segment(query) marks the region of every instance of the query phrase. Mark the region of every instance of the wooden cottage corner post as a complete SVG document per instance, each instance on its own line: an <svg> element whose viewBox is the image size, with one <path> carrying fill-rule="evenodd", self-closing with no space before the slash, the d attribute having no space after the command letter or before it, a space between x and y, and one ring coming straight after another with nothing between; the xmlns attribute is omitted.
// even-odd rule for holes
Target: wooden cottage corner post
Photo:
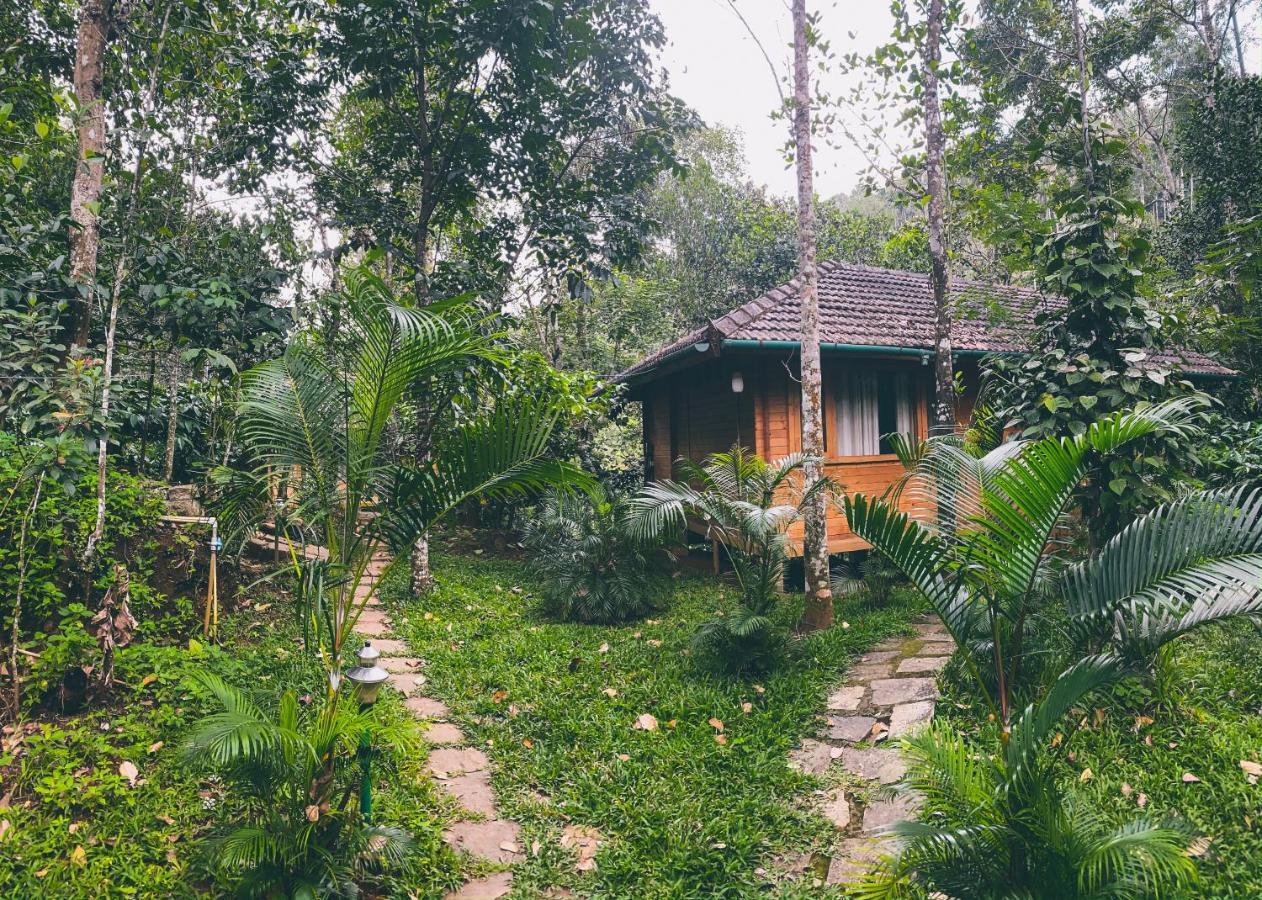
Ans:
<svg viewBox="0 0 1262 900"><path fill-rule="evenodd" d="M816 245L811 146L811 116L805 0L793 0L794 91L793 114L798 201L800 292L801 308L801 372L802 450L808 459L804 470L804 487L808 489L821 478L824 455ZM833 624L833 607L829 576L826 495L819 491L806 508L803 554L806 586L806 602L800 626L805 631L828 628Z"/></svg>

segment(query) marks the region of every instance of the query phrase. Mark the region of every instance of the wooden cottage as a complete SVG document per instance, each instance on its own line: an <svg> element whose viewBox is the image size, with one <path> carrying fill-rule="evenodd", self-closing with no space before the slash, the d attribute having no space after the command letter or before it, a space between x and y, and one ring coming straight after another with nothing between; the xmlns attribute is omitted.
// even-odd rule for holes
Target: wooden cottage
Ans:
<svg viewBox="0 0 1262 900"><path fill-rule="evenodd" d="M800 304L795 280L756 298L648 356L614 379L628 386L630 399L642 401L646 479L670 477L674 461L682 457L697 460L740 444L771 460L801 450L800 391L798 380ZM933 387L933 300L928 275L846 264L822 263L819 275L819 295L826 471L845 491L879 494L898 477L902 470L887 441L892 432L926 435ZM951 294L957 310L952 337L956 368L965 388L958 404L960 422L968 420L978 393L980 357L994 352L1021 352L1041 304L1053 302L1026 288L954 281ZM828 521L831 553L865 548L835 510ZM1212 377L1232 372L1201 355L1184 352L1176 361L1189 373Z"/></svg>

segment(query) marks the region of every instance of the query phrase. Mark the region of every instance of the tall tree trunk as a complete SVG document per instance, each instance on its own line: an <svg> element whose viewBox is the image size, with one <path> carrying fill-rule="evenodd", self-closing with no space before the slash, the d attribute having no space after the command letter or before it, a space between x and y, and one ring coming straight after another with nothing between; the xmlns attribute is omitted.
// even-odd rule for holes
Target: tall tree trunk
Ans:
<svg viewBox="0 0 1262 900"><path fill-rule="evenodd" d="M63 340L69 348L84 348L88 342L92 308L96 299L97 263L100 243L99 208L103 179L106 122L101 91L106 47L111 17L111 0L83 0L80 7L73 77L73 87L79 106L78 143L78 160L71 188L69 246L69 275L79 294L70 305L65 324Z"/></svg>
<svg viewBox="0 0 1262 900"><path fill-rule="evenodd" d="M167 383L167 418L163 478L165 482L170 483L173 476L179 403L179 375L180 365L178 348L173 345L172 354L169 363Z"/></svg>
<svg viewBox="0 0 1262 900"><path fill-rule="evenodd" d="M926 152L926 178L928 193L928 236L931 282L935 314L935 388L934 425L937 433L952 433L956 426L956 409L951 334L951 312L949 304L949 278L945 232L946 181L945 172L945 143L940 109L938 67L941 59L941 42L944 15L943 0L928 0L926 39L922 49L922 95Z"/></svg>
<svg viewBox="0 0 1262 900"><path fill-rule="evenodd" d="M114 272L105 338L105 354L100 406L102 430L98 440L96 488L96 513L94 527L85 544L82 560L85 571L90 571L95 558L96 549L103 536L106 507L106 491L111 395L118 314L132 232L135 226L140 186L149 140L149 130L145 128L137 145L134 169ZM141 121L146 124L150 120L157 90L159 67L166 36L170 10L169 5L165 11L150 70L146 94L142 102Z"/></svg>
<svg viewBox="0 0 1262 900"><path fill-rule="evenodd" d="M804 486L809 489L820 479L824 454L819 335L818 282L811 146L811 116L805 0L793 0L792 8L794 39L794 91L793 120L796 151L799 239L799 290L801 301L801 390L802 449L808 460L804 470ZM826 497L820 491L808 505L805 514L804 563L806 587L806 603L800 627L805 631L831 627L834 613L829 578Z"/></svg>

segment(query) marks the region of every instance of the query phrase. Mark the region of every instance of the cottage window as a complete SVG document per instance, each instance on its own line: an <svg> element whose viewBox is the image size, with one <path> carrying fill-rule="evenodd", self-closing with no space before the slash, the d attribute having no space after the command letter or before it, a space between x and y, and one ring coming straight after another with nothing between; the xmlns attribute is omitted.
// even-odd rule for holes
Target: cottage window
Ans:
<svg viewBox="0 0 1262 900"><path fill-rule="evenodd" d="M872 371L843 372L839 380L836 401L836 436L833 442L838 456L863 456L890 453L892 449L888 436L893 433L912 433L914 426L914 410L911 378L906 374Z"/></svg>

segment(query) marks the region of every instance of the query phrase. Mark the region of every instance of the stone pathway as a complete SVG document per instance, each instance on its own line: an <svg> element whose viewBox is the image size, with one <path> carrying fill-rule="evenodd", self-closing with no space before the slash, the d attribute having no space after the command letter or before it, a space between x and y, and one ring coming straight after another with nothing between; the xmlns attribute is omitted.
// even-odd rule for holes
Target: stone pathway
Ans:
<svg viewBox="0 0 1262 900"><path fill-rule="evenodd" d="M937 696L936 675L947 663L956 646L936 616L915 622L916 636L887 639L862 656L827 700L827 728L817 739L807 739L789 756L792 763L804 771L821 776L841 774L846 788L875 789L900 781L907 769L896 748L887 745L932 721ZM841 786L821 792L820 811L841 832L840 852L830 858L808 856L790 868L800 871L810 870L829 884L846 884L856 879L883 853L879 836L893 824L914 814L913 798L874 799L865 803Z"/></svg>
<svg viewBox="0 0 1262 900"><path fill-rule="evenodd" d="M357 623L355 631L369 640L382 656L381 666L391 673L388 683L405 695L405 706L422 720L423 737L431 746L426 768L437 784L454 798L467 816L449 827L442 838L452 849L465 853L482 863L512 864L522 858L518 826L514 822L499 818L488 758L481 750L467 745L466 737L457 725L448 721L449 711L444 702L424 695L424 660L410 656L406 642L392 637L393 625L374 594ZM502 870L468 882L457 890L447 894L445 900L495 900L511 892L512 873ZM357 587L357 600L366 596L389 562L388 557L375 557L370 563L363 582Z"/></svg>

